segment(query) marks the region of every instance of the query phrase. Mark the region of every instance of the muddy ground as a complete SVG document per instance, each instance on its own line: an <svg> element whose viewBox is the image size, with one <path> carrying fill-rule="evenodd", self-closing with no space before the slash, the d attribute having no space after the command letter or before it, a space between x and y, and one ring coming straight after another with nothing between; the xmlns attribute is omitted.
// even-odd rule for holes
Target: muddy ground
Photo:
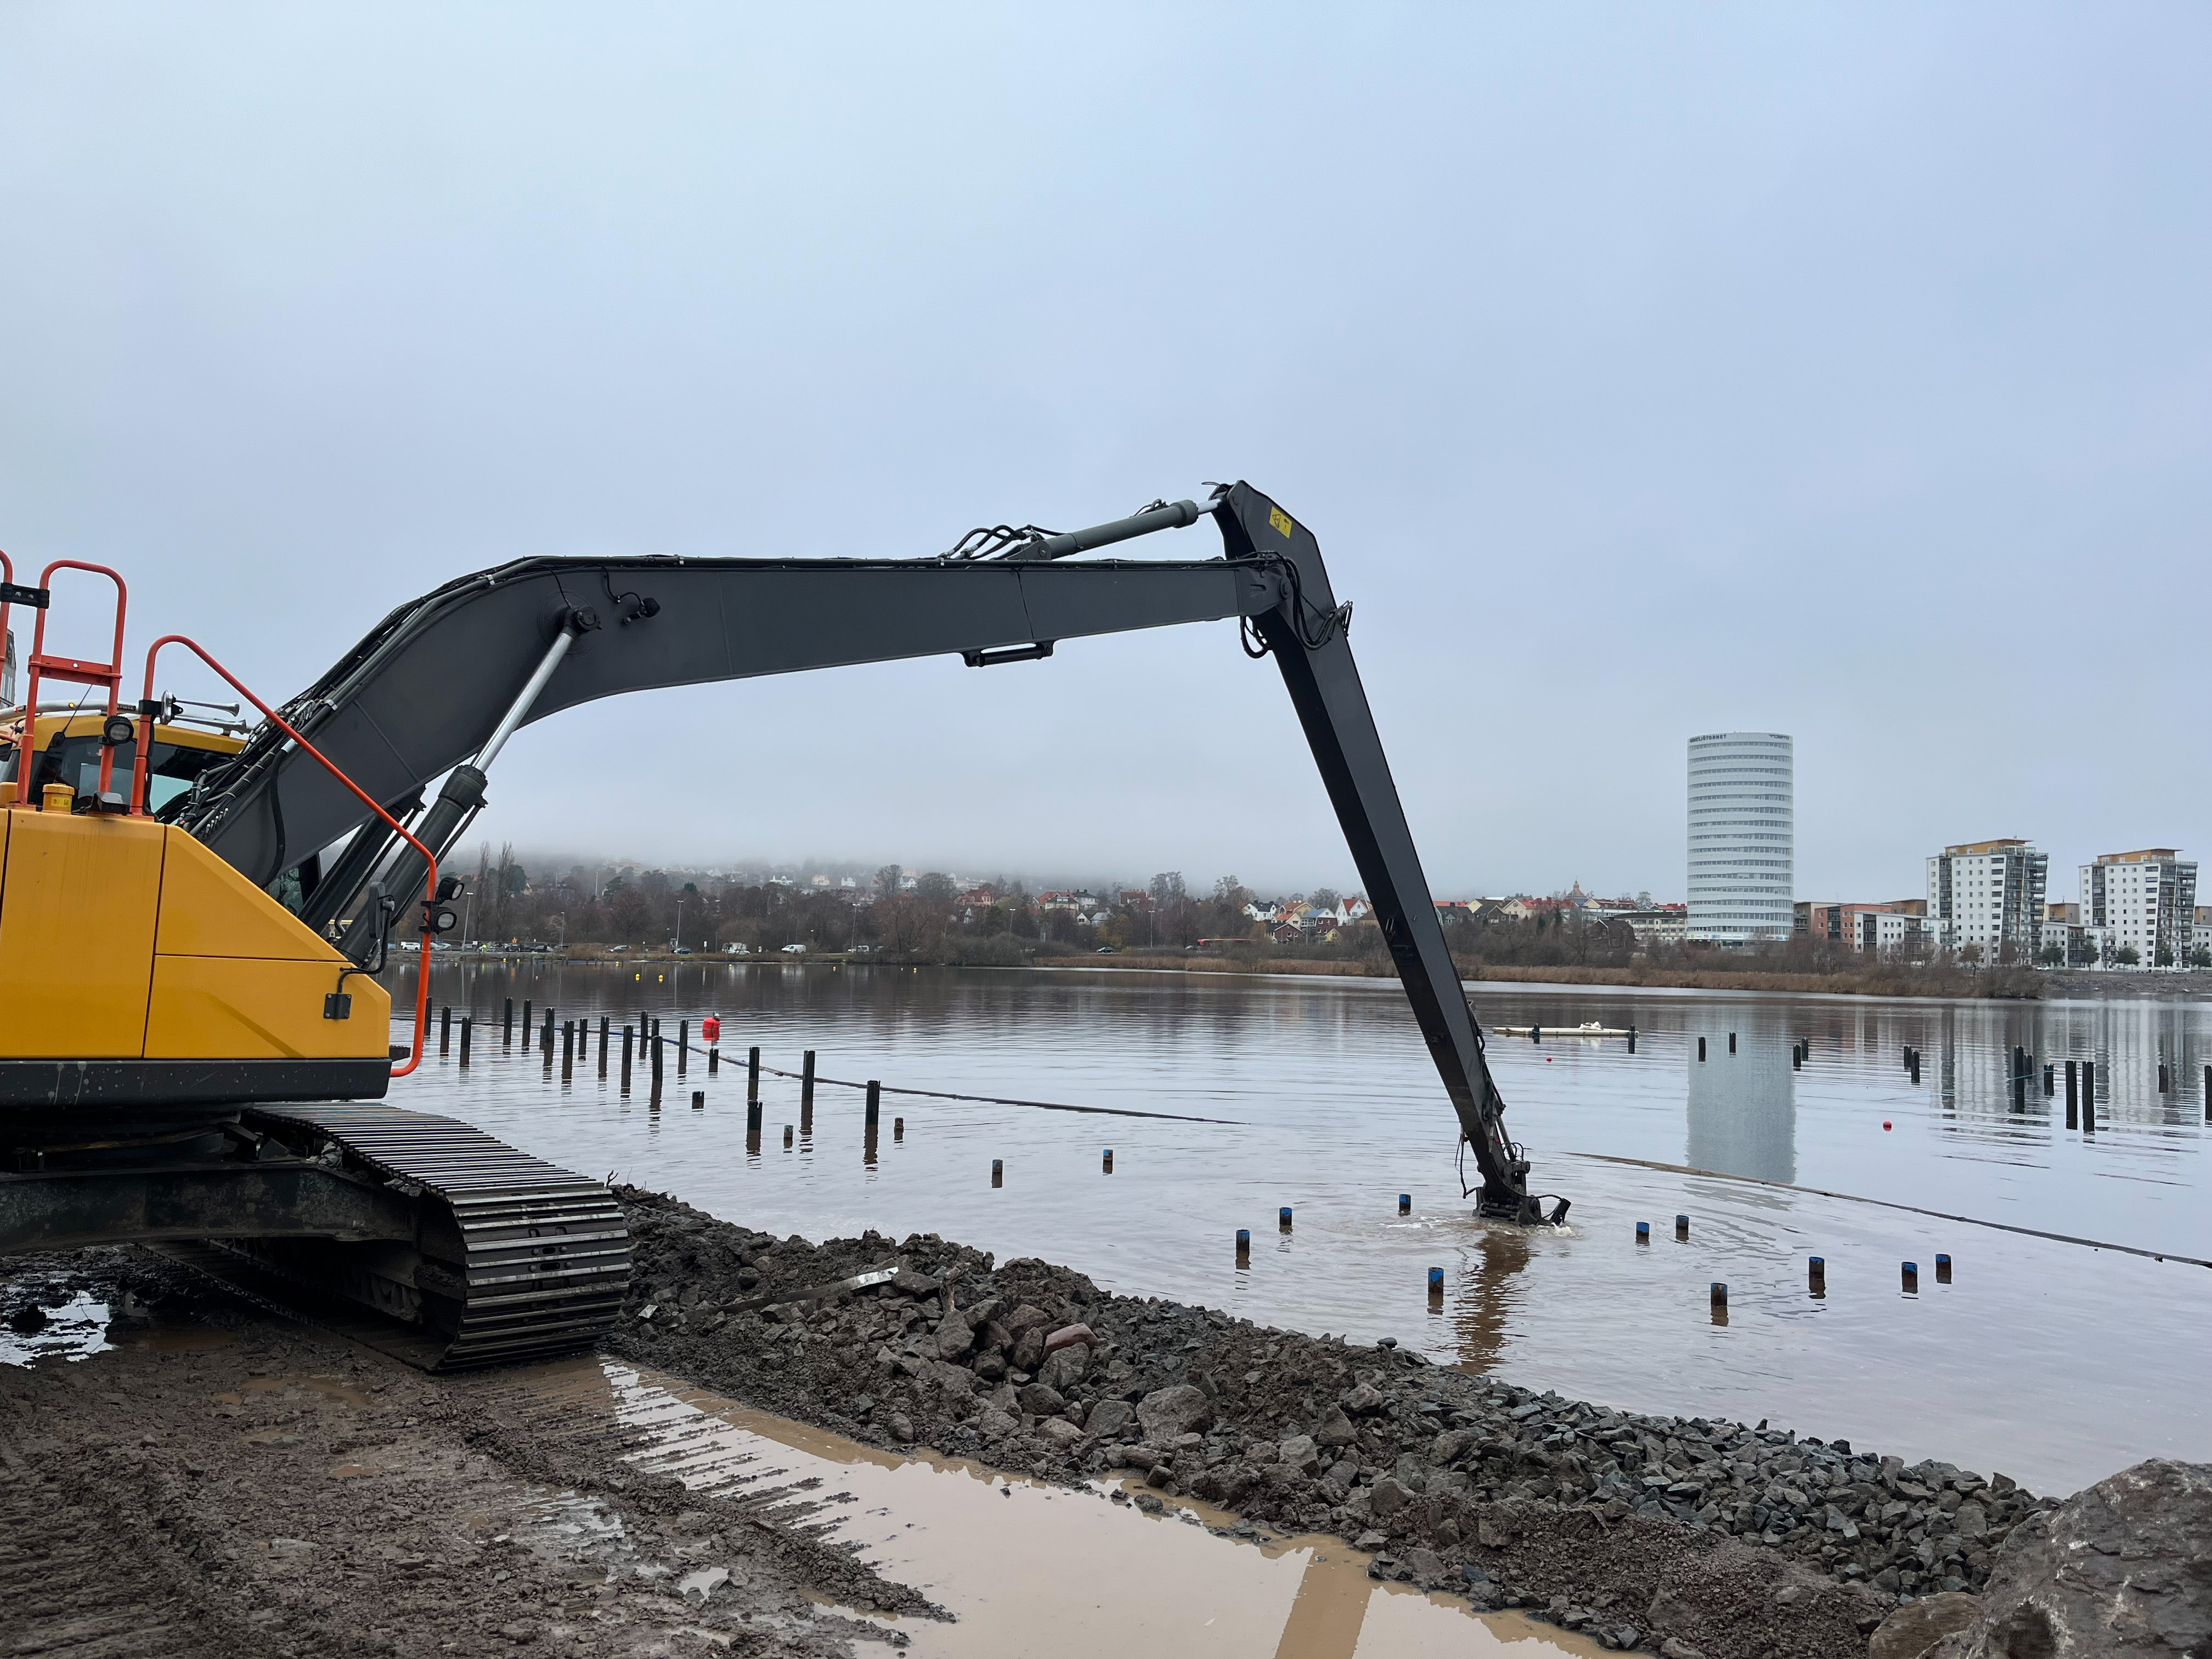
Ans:
<svg viewBox="0 0 2212 1659"><path fill-rule="evenodd" d="M2036 1498L2010 1480L1735 1423L1626 1414L1429 1364L1420 1354L1267 1329L1206 1309L1103 1294L1082 1275L1029 1258L1004 1262L931 1236L811 1243L749 1232L661 1195L623 1188L636 1252L631 1299L610 1349L698 1379L738 1400L884 1445L921 1444L1060 1480L1136 1470L1164 1496L1185 1491L1267 1523L1335 1534L1380 1553L1378 1571L1549 1617L1611 1646L1725 1659L1863 1654L1869 1632L1904 1599L1984 1586L1995 1550L2015 1523L2057 1500ZM891 1265L896 1280L808 1303L760 1302ZM1076 1326L1087 1336L1048 1354L1050 1339Z"/></svg>
<svg viewBox="0 0 2212 1659"><path fill-rule="evenodd" d="M890 1630L816 1605L810 1590L850 1607L928 1616L928 1604L780 1515L777 1494L719 1499L628 1468L604 1449L526 1432L478 1387L423 1376L381 1354L273 1317L150 1254L120 1249L9 1261L0 1316L36 1323L27 1307L59 1304L81 1290L128 1310L112 1328L118 1347L79 1362L0 1367L0 1651L287 1659L327 1656L530 1653L621 1656L707 1651L827 1658L884 1650ZM686 1575L720 1567L731 1574L706 1600L682 1588ZM624 1534L617 1553L606 1536L614 1518Z"/></svg>

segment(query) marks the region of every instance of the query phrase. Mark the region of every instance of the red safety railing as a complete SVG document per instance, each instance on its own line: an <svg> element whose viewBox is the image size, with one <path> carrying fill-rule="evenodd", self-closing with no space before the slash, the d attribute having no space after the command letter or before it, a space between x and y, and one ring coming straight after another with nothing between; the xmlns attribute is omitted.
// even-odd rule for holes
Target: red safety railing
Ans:
<svg viewBox="0 0 2212 1659"><path fill-rule="evenodd" d="M34 738L39 687L42 678L49 678L89 686L106 686L108 696L103 714L111 717L118 712L122 678L127 589L121 576L109 567L67 559L51 562L41 574L38 586L50 591L54 572L67 568L106 576L117 587L112 656L106 664L46 654L43 647L49 610L40 609L32 650L27 659L27 678L24 699L26 751ZM112 780L113 745L102 743L98 793L109 793ZM18 768L25 781L19 790L20 798L29 780L27 769ZM36 800L26 800L26 805L40 805Z"/></svg>
<svg viewBox="0 0 2212 1659"><path fill-rule="evenodd" d="M143 815L147 793L149 759L154 718L147 710L154 704L155 664L159 652L166 646L177 643L190 650L356 797L383 823L420 853L426 861L425 898L436 895L439 879L436 858L428 848L289 724L197 642L184 635L167 635L155 641L149 648L130 811L134 817ZM417 985L412 1054L405 1065L393 1068L392 1078L407 1076L422 1062L428 1005L428 991L434 933L429 923L426 907Z"/></svg>

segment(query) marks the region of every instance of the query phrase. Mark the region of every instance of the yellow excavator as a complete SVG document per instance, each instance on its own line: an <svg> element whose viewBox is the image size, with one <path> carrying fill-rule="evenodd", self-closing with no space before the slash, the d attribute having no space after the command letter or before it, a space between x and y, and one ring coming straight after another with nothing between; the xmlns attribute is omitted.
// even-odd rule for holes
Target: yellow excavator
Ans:
<svg viewBox="0 0 2212 1659"><path fill-rule="evenodd" d="M459 884L436 870L485 803L488 770L516 729L580 702L629 691L948 653L980 669L1047 659L1062 640L1183 623L1235 619L1248 655L1275 658L1480 1177L1478 1212L1527 1224L1562 1219L1532 1193L1438 922L1347 643L1351 607L1335 601L1313 535L1267 497L1242 483L1073 532L1000 525L975 530L945 553L915 559L526 559L459 579L394 611L318 682L279 707L264 702L202 646L173 635L151 643L136 699L125 696L124 581L107 568L59 559L24 585L0 554L0 636L15 606L36 613L25 696L0 716L0 1255L122 1240L183 1245L383 1317L394 1350L433 1369L497 1363L585 1346L613 1321L628 1280L629 1241L611 1194L455 1121L386 1100L421 1062L435 937L453 923ZM106 659L69 658L45 646L57 574L114 583L113 647ZM1222 533L1220 556L1178 562L1075 556L1206 518ZM189 704L156 689L163 651L190 651L240 695L238 705ZM378 975L402 926L423 945L415 1006L396 1024ZM41 702L54 684L82 689L76 704Z"/></svg>

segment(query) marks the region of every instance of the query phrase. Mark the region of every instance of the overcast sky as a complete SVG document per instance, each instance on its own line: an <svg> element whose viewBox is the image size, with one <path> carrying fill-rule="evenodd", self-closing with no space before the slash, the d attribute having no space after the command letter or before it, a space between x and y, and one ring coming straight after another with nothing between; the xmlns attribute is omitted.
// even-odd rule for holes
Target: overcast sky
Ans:
<svg viewBox="0 0 2212 1659"><path fill-rule="evenodd" d="M866 7L9 6L0 10L0 545L32 569L57 556L115 563L133 581L133 655L160 629L191 632L271 697L296 691L397 604L459 573L528 554L927 555L996 520L1072 527L1243 477L1312 526L1356 617L1352 639L1437 891L1685 890L1685 739L1734 726L1796 735L1799 896L1887 899L1922 890L1924 857L1947 842L2027 835L2053 854L2055 897L2086 855L2154 844L2212 853L2212 775L2203 751L2212 410L2212 13L2183 6ZM1350 862L1274 672L1218 624L1068 645L1048 663L978 672L941 660L630 697L531 727L495 769L484 832L520 844L704 862L816 855L929 866L1351 886ZM1141 550L1210 557L1219 541L1204 524Z"/></svg>

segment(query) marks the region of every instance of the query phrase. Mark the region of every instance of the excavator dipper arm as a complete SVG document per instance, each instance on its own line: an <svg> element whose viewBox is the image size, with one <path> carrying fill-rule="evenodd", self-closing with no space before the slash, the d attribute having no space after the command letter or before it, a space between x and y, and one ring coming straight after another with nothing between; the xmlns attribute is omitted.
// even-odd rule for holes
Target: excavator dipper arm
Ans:
<svg viewBox="0 0 2212 1659"><path fill-rule="evenodd" d="M1215 511L1232 561L1279 557L1289 572L1289 601L1254 617L1264 649L1280 670L1419 1025L1481 1173L1479 1213L1532 1224L1565 1219L1566 1200L1547 1218L1527 1188L1528 1164L1504 1127L1504 1104L1487 1066L1482 1038L1453 963L1348 641L1351 605L1336 604L1315 537L1266 498L1239 483Z"/></svg>
<svg viewBox="0 0 2212 1659"><path fill-rule="evenodd" d="M511 730L582 702L629 691L955 653L976 667L1048 656L1060 640L1237 617L1254 655L1273 655L1284 678L1419 1026L1481 1172L1480 1213L1521 1222L1542 1221L1449 951L1347 641L1350 607L1336 604L1315 537L1266 496L1241 483L1218 490L1210 506L1164 502L1127 519L1074 532L978 531L951 554L922 560L528 559L459 580L394 612L319 682L285 707L284 714L368 793L397 811L444 774L445 786L413 830L441 856L483 801L484 767ZM351 831L374 835L358 803L270 729L175 805L175 820L256 883L266 885ZM422 878L418 860L383 860L380 847L356 839L301 913L317 924L347 914L381 863L374 915L404 914ZM1203 514L1216 520L1224 556L1197 562L1065 561L1079 553L1194 522Z"/></svg>

